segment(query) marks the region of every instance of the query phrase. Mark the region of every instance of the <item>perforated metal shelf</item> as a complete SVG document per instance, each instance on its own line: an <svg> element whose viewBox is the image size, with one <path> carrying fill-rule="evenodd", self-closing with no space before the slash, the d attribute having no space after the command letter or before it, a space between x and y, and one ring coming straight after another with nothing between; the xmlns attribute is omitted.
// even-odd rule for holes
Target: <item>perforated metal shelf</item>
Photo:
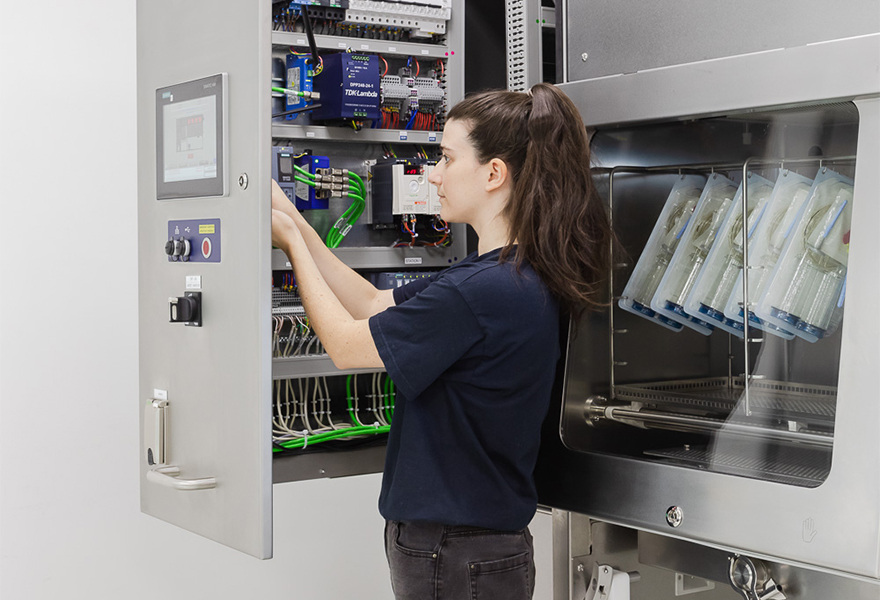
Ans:
<svg viewBox="0 0 880 600"><path fill-rule="evenodd" d="M645 455L679 463L697 469L804 487L817 487L827 478L831 464L831 453L827 451L819 451L793 447L774 447L770 450L766 447L752 445L751 447L743 446L720 450L710 450L704 446L645 451Z"/></svg>
<svg viewBox="0 0 880 600"><path fill-rule="evenodd" d="M735 411L743 412L742 403L744 392L744 378L716 377L712 378L631 384L615 386L614 395L616 399L649 404L671 404L696 409L729 414ZM753 416L787 420L806 421L814 423L833 424L835 416L837 391L835 387L793 383L754 378L749 385L750 405Z"/></svg>

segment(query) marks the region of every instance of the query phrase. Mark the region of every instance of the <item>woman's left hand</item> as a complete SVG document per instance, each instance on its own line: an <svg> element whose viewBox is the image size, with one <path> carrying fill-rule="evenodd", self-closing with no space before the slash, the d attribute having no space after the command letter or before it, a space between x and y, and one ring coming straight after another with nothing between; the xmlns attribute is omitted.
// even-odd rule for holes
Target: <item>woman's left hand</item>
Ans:
<svg viewBox="0 0 880 600"><path fill-rule="evenodd" d="M302 235L292 218L288 214L276 209L272 209L272 244L289 254L295 242L302 240Z"/></svg>

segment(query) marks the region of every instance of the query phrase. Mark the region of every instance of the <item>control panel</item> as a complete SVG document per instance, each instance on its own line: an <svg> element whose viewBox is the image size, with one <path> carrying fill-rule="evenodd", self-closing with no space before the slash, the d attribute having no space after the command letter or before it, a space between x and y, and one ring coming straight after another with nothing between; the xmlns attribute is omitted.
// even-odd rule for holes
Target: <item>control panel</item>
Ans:
<svg viewBox="0 0 880 600"><path fill-rule="evenodd" d="M200 219L198 220L173 220L168 222L168 236L165 245L165 252L170 262L220 263L221 259L221 226L220 219Z"/></svg>

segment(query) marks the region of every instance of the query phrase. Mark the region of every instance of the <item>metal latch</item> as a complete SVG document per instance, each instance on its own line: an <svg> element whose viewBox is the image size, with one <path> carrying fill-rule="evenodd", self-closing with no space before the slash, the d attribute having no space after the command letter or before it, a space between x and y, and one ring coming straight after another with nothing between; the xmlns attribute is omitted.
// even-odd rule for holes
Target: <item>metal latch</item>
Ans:
<svg viewBox="0 0 880 600"><path fill-rule="evenodd" d="M760 561L751 559L741 555L736 555L730 558L729 576L731 585L745 600L785 600L786 596L782 593L782 588L770 577L766 566Z"/></svg>
<svg viewBox="0 0 880 600"><path fill-rule="evenodd" d="M611 566L594 563L591 580L586 586L583 577L583 565L578 565L577 570L581 579L581 586L585 587L585 595L581 596L580 591L576 592L575 597L585 600L630 600L630 584L640 580L640 574L636 572L628 572L616 570Z"/></svg>

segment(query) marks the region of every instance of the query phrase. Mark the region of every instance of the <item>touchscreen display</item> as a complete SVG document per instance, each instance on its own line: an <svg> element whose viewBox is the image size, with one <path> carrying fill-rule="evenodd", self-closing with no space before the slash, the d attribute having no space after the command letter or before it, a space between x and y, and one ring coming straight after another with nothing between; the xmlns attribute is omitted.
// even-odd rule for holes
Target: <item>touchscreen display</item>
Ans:
<svg viewBox="0 0 880 600"><path fill-rule="evenodd" d="M217 177L217 99L215 95L202 97L163 105L163 139L164 183L209 179Z"/></svg>

